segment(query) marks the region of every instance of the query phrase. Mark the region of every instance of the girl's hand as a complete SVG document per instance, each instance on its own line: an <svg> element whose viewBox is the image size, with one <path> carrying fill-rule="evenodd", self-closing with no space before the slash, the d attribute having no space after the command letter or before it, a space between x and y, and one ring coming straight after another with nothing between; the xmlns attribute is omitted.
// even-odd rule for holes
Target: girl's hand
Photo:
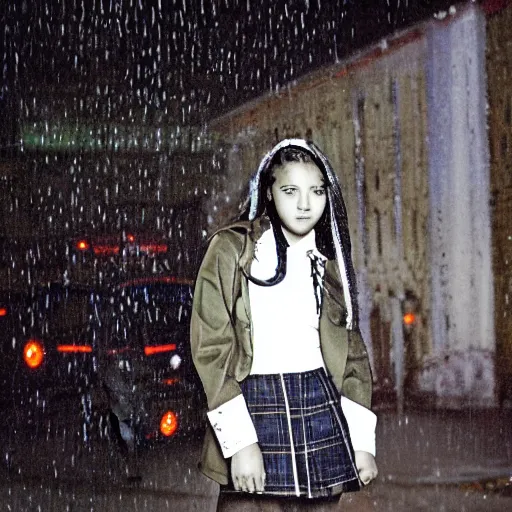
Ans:
<svg viewBox="0 0 512 512"><path fill-rule="evenodd" d="M231 461L231 474L235 489L251 493L264 491L265 475L263 459L259 445L256 442L242 449L233 455Z"/></svg>
<svg viewBox="0 0 512 512"><path fill-rule="evenodd" d="M363 451L355 451L355 461L357 469L359 473L359 477L363 484L367 485L373 480L377 477L378 471L375 459L373 455L367 452Z"/></svg>

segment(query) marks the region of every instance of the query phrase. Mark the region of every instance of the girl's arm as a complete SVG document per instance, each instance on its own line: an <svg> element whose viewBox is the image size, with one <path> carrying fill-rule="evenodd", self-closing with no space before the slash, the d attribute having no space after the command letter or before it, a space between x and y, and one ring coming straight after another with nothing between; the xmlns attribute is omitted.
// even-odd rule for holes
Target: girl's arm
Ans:
<svg viewBox="0 0 512 512"><path fill-rule="evenodd" d="M375 445L375 433L377 418L375 414L365 407L351 400L344 396L341 396L341 404L348 426L352 444L355 454L355 461L361 482L366 485L377 477L378 471L375 459L376 446Z"/></svg>
<svg viewBox="0 0 512 512"><path fill-rule="evenodd" d="M372 375L366 346L359 331L348 331L348 353L342 388L343 395L341 401L343 410L347 420L355 454L355 460L360 479L365 486L377 477L378 471L375 459L375 438L376 416L370 409L372 390Z"/></svg>
<svg viewBox="0 0 512 512"><path fill-rule="evenodd" d="M375 436L377 420L377 416L369 409L355 402L344 396L341 396L341 405L348 427L353 448L356 451L363 451L372 454L374 457L376 453L376 436Z"/></svg>
<svg viewBox="0 0 512 512"><path fill-rule="evenodd" d="M233 358L239 357L233 318L234 306L240 286L240 274L238 268L238 258L243 246L239 235L228 230L216 235L212 240L200 267L195 287L191 321L191 347L192 357L204 388L208 403L208 417L225 458L231 457L234 453L251 444L257 443L257 436L238 383L233 375L234 371Z"/></svg>
<svg viewBox="0 0 512 512"><path fill-rule="evenodd" d="M191 348L193 360L204 387L209 409L208 417L219 442L220 447L225 458L231 457L231 473L235 489L250 492L263 492L265 476L262 456L257 440L257 435L238 383L230 371L232 361L240 347L237 346L233 315L237 292L240 288L240 274L238 270L238 260L242 245L236 234L231 232L221 232L213 238L201 265L196 282L191 321Z"/></svg>

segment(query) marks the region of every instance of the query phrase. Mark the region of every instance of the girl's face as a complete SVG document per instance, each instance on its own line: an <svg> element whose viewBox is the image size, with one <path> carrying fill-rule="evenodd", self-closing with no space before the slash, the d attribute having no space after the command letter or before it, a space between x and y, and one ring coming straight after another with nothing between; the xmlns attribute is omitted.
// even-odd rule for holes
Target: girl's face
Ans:
<svg viewBox="0 0 512 512"><path fill-rule="evenodd" d="M277 213L281 221L284 234L289 244L293 245L309 233L317 223L323 214L326 204L326 193L323 175L319 168L313 163L289 162L274 171L275 180L268 192L269 198L273 198Z"/></svg>

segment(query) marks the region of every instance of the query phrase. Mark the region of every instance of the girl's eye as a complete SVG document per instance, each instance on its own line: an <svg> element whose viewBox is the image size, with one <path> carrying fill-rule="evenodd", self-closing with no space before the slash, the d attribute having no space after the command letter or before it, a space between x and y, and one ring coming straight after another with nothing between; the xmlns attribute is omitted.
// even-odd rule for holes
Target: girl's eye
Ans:
<svg viewBox="0 0 512 512"><path fill-rule="evenodd" d="M295 189L283 189L283 192L287 195L293 195L295 193Z"/></svg>
<svg viewBox="0 0 512 512"><path fill-rule="evenodd" d="M319 196L323 196L325 193L325 189L323 188L319 189L316 189L314 192L315 194Z"/></svg>

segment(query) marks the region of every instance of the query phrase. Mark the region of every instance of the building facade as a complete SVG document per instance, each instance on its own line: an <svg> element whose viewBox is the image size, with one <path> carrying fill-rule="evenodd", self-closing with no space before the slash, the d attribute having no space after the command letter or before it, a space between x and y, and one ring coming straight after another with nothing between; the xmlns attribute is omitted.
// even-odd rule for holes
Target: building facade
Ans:
<svg viewBox="0 0 512 512"><path fill-rule="evenodd" d="M225 154L226 168L209 206L218 213L211 220L211 229L235 214L242 188L265 152L278 140L287 137L310 137L325 151L339 174L348 210L359 289L362 331L372 356L376 403L419 404L449 407L496 405L507 394L506 376L511 374L510 305L502 296L510 278L496 269L505 266L503 253L510 248L508 196L502 183L510 158L508 143L510 132L510 86L504 87L507 64L495 45L511 57L506 24L510 22L510 7L487 13L481 5L468 3L441 14L432 20L395 35L341 63L315 73L240 108L212 122L211 131ZM491 197L497 202L491 210Z"/></svg>

